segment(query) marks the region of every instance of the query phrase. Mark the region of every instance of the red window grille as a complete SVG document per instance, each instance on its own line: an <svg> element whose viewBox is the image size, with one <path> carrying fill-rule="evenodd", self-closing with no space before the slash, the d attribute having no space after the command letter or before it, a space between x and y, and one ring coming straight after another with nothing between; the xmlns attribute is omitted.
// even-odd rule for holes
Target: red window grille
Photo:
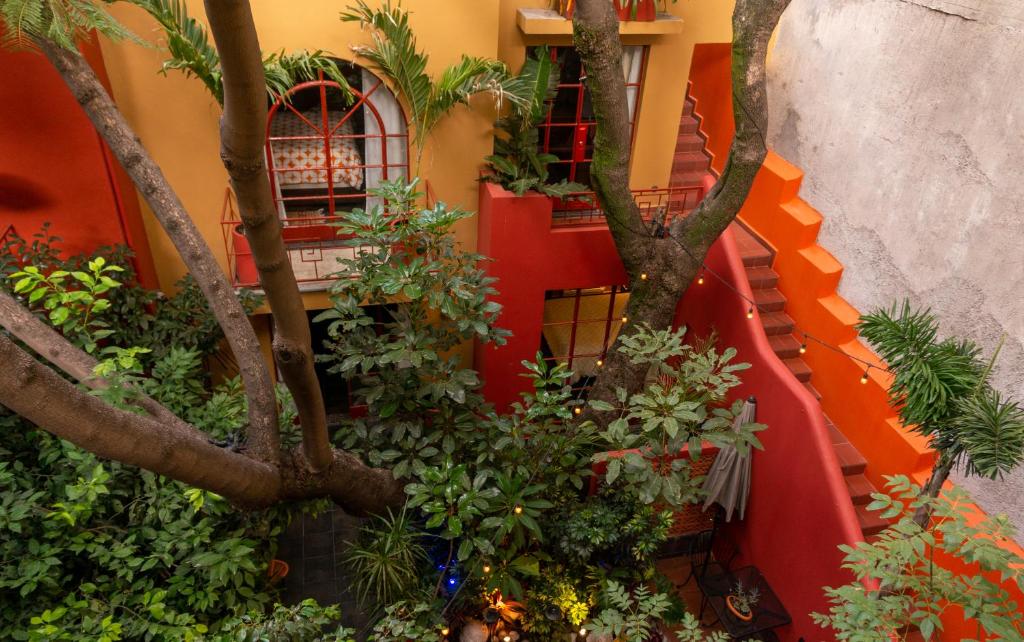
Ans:
<svg viewBox="0 0 1024 642"><path fill-rule="evenodd" d="M551 47L549 51L552 60L559 64L560 75L556 94L550 105L544 122L539 125L540 146L541 152L553 154L559 159L549 166L551 180L556 182L564 179L589 185L596 124L589 93L585 83L586 77L584 65L573 47ZM630 125L635 135L636 115L639 111L639 99L646 70L647 47L637 47L635 53L641 57L639 71L634 78L627 77L627 97L630 102Z"/></svg>
<svg viewBox="0 0 1024 642"><path fill-rule="evenodd" d="M323 78L298 84L273 102L268 113L266 152L273 196L281 217L288 224L291 219L330 217L356 207L364 208L369 205L368 190L378 186L381 181L407 177L409 173L407 121L394 96L381 80L354 64L338 61L338 65L350 86L351 104L339 83ZM291 224L302 223L292 219Z"/></svg>
<svg viewBox="0 0 1024 642"><path fill-rule="evenodd" d="M544 359L552 363L564 363L572 373L571 383L578 395L584 394L591 385L609 350L622 327L629 292L627 286L609 286L596 288L547 291L546 296L540 349Z"/></svg>

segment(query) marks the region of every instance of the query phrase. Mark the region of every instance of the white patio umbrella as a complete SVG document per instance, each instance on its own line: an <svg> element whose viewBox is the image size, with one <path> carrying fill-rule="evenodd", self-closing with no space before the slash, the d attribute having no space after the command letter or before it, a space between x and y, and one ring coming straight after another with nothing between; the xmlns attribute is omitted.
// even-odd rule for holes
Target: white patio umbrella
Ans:
<svg viewBox="0 0 1024 642"><path fill-rule="evenodd" d="M739 518L743 519L750 490L751 462L751 453L749 449L746 455L742 455L731 445L722 448L707 475L703 487L707 497L703 505L705 510L714 503L718 503L725 511L725 520L730 522L734 511L738 510ZM738 432L740 426L753 422L756 414L756 400L751 396L745 403L733 423L733 429Z"/></svg>

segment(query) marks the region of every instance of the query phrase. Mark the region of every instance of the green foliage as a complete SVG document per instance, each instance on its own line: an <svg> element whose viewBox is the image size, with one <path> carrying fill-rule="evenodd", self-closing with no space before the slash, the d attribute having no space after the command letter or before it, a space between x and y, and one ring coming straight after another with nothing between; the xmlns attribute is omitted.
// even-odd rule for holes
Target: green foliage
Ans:
<svg viewBox="0 0 1024 642"><path fill-rule="evenodd" d="M937 317L929 310L913 309L907 300L900 305L877 311L862 317L858 328L862 336L871 343L888 365L895 377L888 393L904 425L928 438L932 447L940 451L943 460L963 469L966 474L998 478L1024 462L1024 411L1016 400L1006 398L990 386L989 377L997 352L988 363L982 360L980 349L970 341L953 338L939 339Z"/></svg>
<svg viewBox="0 0 1024 642"><path fill-rule="evenodd" d="M420 159L429 134L445 114L459 104L467 104L473 95L484 92L492 94L499 103L506 99L517 109L529 109L529 87L518 79L509 75L507 68L502 62L463 55L459 62L446 68L436 81L426 74L428 55L417 49L417 42L410 25L408 12L388 0L379 8L372 8L363 0L357 0L355 5L340 14L341 21L356 22L373 29L371 47L354 47L355 51L388 80L406 100L413 126L413 138Z"/></svg>
<svg viewBox="0 0 1024 642"><path fill-rule="evenodd" d="M539 124L545 117L549 101L554 99L557 89L559 73L557 63L552 60L546 47L539 47L524 63L517 77L522 87L528 89L528 103L526 109L514 109L496 122L495 154L485 157L490 171L482 180L496 183L520 196L532 190L554 197L567 198L572 194L587 191L587 186L563 180L557 183L549 183L548 165L557 160L556 155L539 153Z"/></svg>
<svg viewBox="0 0 1024 642"><path fill-rule="evenodd" d="M678 628L674 630L676 639L680 642L726 642L731 639L726 633L719 631L709 633L705 633L703 628L698 620L691 613L685 613L682 619L681 624Z"/></svg>
<svg viewBox="0 0 1024 642"><path fill-rule="evenodd" d="M443 639L441 632L445 626L438 613L438 608L433 604L426 602L418 602L400 601L386 607L384 616L375 625L369 639L373 642L406 642L410 640L439 641Z"/></svg>
<svg viewBox="0 0 1024 642"><path fill-rule="evenodd" d="M108 3L91 0L1 0L0 7L0 31L3 35L0 44L13 48L34 48L39 40L47 40L63 48L77 52L77 42L90 39L93 30L115 40L136 38L107 12L104 6Z"/></svg>
<svg viewBox="0 0 1024 642"><path fill-rule="evenodd" d="M657 629L657 622L669 608L670 602L666 595L652 591L644 585L640 585L631 591L614 580L609 580L606 585L601 597L601 612L589 623L593 633L609 635L631 642L646 642Z"/></svg>
<svg viewBox="0 0 1024 642"><path fill-rule="evenodd" d="M420 571L428 559L426 551L422 544L423 533L419 532L408 511L404 509L395 515L389 510L387 517L383 515L372 518L371 522L362 528L358 540L351 545L346 554L346 562L352 573L352 582L357 594L364 605L370 604L385 605L410 597L419 585Z"/></svg>
<svg viewBox="0 0 1024 642"><path fill-rule="evenodd" d="M167 50L171 57L162 64L161 73L166 74L170 69L180 71L187 76L199 79L219 104L223 105L223 85L219 54L210 41L205 27L188 13L185 0L128 0L148 12L157 22L165 35ZM351 99L348 83L328 53L318 50L312 52L302 51L287 54L283 51L264 54L263 63L266 87L271 99L276 99L301 81L316 80L320 71L329 79L339 84L347 98Z"/></svg>
<svg viewBox="0 0 1024 642"><path fill-rule="evenodd" d="M205 639L211 642L355 642L355 631L336 625L341 613L337 606L322 607L312 600L305 600L299 604L289 607L277 604L272 613L268 614L262 611L254 611L240 617L231 618L222 623L220 632Z"/></svg>
<svg viewBox="0 0 1024 642"><path fill-rule="evenodd" d="M265 580L274 539L288 519L284 508L261 513L238 512L219 497L126 465L106 461L33 427L16 416L0 411L0 558L9 561L0 567L0 639L23 640L195 640L219 633L224 619L264 608L273 601ZM133 284L130 271L112 270L112 261L96 255L63 261L44 233L34 242L13 239L3 260L3 273L18 275L3 283L26 283L18 296L34 300L42 314L65 306L68 316L54 319L70 341L82 347L93 347L101 358L98 373L115 379L115 385L103 392L119 403L130 401L132 392L116 383L132 383L218 441L243 431L246 399L236 379L212 388L202 365L203 351L172 344L179 338L191 338L208 348L216 343L194 328L210 326L209 311L170 304ZM172 341L171 346L139 343L125 347L114 342L121 337ZM175 316L187 310L204 318L188 320L188 327L176 327ZM140 308L126 314L127 306L160 301L150 312ZM125 277L124 284L114 281L110 273ZM44 301L59 302L49 311Z"/></svg>
<svg viewBox="0 0 1024 642"><path fill-rule="evenodd" d="M38 266L30 265L8 276L13 282L12 292L23 296L30 308L44 311L50 323L70 340L82 346L87 352L94 353L97 347L97 341L110 336L113 332L102 318L102 313L109 308L110 302L101 295L121 285L111 275L123 271L122 267L107 264L103 257L97 257L87 263L87 270L55 270L45 275Z"/></svg>
<svg viewBox="0 0 1024 642"><path fill-rule="evenodd" d="M942 629L941 615L952 605L963 607L965 620L977 622L980 639L1020 640L1024 634L1024 616L1020 607L1000 584L1009 581L1024 590L1024 559L1011 551L1015 530L1004 515L973 523L969 499L963 490L953 487L938 498L927 496L904 476L888 477L887 492L873 494L874 501L867 507L896 522L871 541L839 547L845 554L843 566L856 576L857 581L837 588L825 587L831 606L828 614L813 614L815 621L834 630L839 640L890 641L892 633L910 626L918 627L926 640L938 636ZM955 572L934 562L939 551L977 569L966 574ZM931 506L934 518L924 529L913 521L914 514L921 506Z"/></svg>
<svg viewBox="0 0 1024 642"><path fill-rule="evenodd" d="M737 432L731 428L744 403L739 399L730 406L724 404L726 393L740 382L735 373L747 368L749 364L730 364L736 353L732 347L719 354L711 342L695 347L683 344L684 330L653 330L641 324L632 334L621 337L619 349L635 364L647 365L649 372L649 384L644 390L629 397L624 389L617 390L617 404L592 400L591 405L596 411L617 413L601 436L608 443L608 450L625 452L598 454L595 461L607 461L606 483L618 482L646 503L664 503L674 507L698 501L703 477L691 475L691 463L699 459L703 440L720 447L731 445L742 453L762 447L755 433L766 427L755 423L743 425ZM685 447L689 457L678 457Z"/></svg>

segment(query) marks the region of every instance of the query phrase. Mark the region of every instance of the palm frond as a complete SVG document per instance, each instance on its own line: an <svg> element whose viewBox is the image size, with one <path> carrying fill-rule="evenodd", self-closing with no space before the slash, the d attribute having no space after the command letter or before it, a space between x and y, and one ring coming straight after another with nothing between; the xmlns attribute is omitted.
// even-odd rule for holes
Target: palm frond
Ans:
<svg viewBox="0 0 1024 642"><path fill-rule="evenodd" d="M283 51L266 55L263 60L265 79L268 92L273 99L285 95L288 90L301 82L318 79L320 71L326 77L339 84L348 103L353 102L349 84L333 59L324 50L301 51L288 54Z"/></svg>
<svg viewBox="0 0 1024 642"><path fill-rule="evenodd" d="M958 414L952 424L965 455L965 472L969 475L978 475L994 479L998 478L1024 462L1024 410L1016 403L1003 397L998 391L987 388L959 403Z"/></svg>
<svg viewBox="0 0 1024 642"><path fill-rule="evenodd" d="M3 35L0 44L10 48L33 48L36 41L44 39L66 49L77 51L77 42L88 38L91 32L95 31L113 40L138 40L133 34L116 20L98 3L93 0L0 0L0 19Z"/></svg>
<svg viewBox="0 0 1024 642"><path fill-rule="evenodd" d="M134 4L142 8L156 20L165 34L167 48L171 57L162 64L161 73L166 74L168 70L177 70L182 72L188 77L194 77L200 80L219 103L223 104L223 91L219 55L209 38L206 28L188 13L184 0L129 0Z"/></svg>

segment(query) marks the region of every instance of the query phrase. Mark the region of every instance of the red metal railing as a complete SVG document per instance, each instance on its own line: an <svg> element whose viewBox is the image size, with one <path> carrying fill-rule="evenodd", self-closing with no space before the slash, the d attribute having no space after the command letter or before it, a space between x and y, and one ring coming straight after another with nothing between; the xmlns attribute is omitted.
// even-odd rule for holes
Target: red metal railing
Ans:
<svg viewBox="0 0 1024 642"><path fill-rule="evenodd" d="M281 218L283 236L287 253L297 281L301 284L325 286L341 268L340 260L354 257L367 248L352 243L350 236L339 235L336 225L344 216L343 211L334 216L295 216ZM244 234L234 195L230 188L226 188L222 206L221 222L223 238L233 284L238 287L259 287L259 278L248 241ZM423 206L432 207L435 202L434 192L428 182L423 181Z"/></svg>
<svg viewBox="0 0 1024 642"><path fill-rule="evenodd" d="M704 189L701 185L688 187L674 187L633 190L633 196L643 219L648 225L648 231L652 233L667 230L668 225L677 218L685 216L697 206L703 197ZM605 213L593 191L574 194L567 200L555 199L551 226L556 227L586 225L599 225L605 223Z"/></svg>

